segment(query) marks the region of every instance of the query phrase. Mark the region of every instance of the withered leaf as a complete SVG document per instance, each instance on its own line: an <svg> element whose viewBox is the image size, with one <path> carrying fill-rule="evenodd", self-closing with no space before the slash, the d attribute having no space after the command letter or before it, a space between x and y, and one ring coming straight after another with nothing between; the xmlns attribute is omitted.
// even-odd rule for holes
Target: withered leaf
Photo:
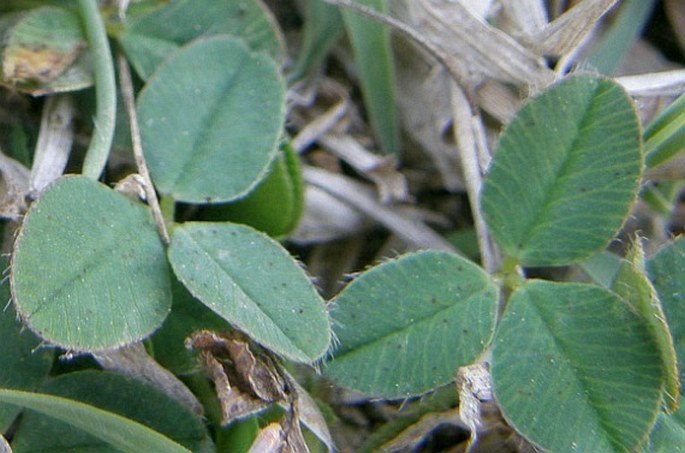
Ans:
<svg viewBox="0 0 685 453"><path fill-rule="evenodd" d="M226 335L204 330L193 333L186 341L186 346L190 349L198 350L201 364L213 382L222 408L222 424L227 424L237 419L242 419L262 410L273 403L287 400L285 384L274 361L266 355L255 355L246 337L237 331Z"/></svg>
<svg viewBox="0 0 685 453"><path fill-rule="evenodd" d="M44 45L40 46L16 46L5 50L2 66L4 78L11 83L25 83L32 82L47 83L54 80L73 64L85 46L76 47L69 52L62 52Z"/></svg>
<svg viewBox="0 0 685 453"><path fill-rule="evenodd" d="M281 425L277 423L271 423L259 431L248 452L249 453L272 453L281 452L283 445L283 431Z"/></svg>
<svg viewBox="0 0 685 453"><path fill-rule="evenodd" d="M2 53L2 70L3 80L12 84L38 83L45 84L53 81L68 69L77 59L86 47L86 42L78 16L67 9L55 7L44 7L8 16L1 31L3 40L0 46Z"/></svg>
<svg viewBox="0 0 685 453"><path fill-rule="evenodd" d="M227 333L219 333L207 330L194 332L186 341L186 347L198 351L201 364L214 384L222 411L222 424L226 425L235 420L247 417L258 412L275 403L281 405L285 410L285 415L279 424L280 429L270 428L263 430L255 441L257 445L263 445L259 441L270 445L271 451L286 452L309 452L299 423L303 422L312 427L314 433L321 438L330 450L334 450L332 440L324 421L311 398L306 392L281 366L275 358L255 344L244 334L238 331ZM304 399L305 416L300 416L300 398Z"/></svg>

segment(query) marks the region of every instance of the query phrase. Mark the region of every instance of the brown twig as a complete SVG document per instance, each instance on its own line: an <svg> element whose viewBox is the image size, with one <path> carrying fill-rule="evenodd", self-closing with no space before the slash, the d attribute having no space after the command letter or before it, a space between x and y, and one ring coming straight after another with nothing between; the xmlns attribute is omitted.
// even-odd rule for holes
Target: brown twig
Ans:
<svg viewBox="0 0 685 453"><path fill-rule="evenodd" d="M170 242L170 238L154 187L147 167L143 151L134 97L134 91L131 76L130 68L127 61L123 55L119 52L117 59L122 96L129 119L133 151L137 169L145 183L144 188L148 204L152 211L153 216L163 242L168 245Z"/></svg>

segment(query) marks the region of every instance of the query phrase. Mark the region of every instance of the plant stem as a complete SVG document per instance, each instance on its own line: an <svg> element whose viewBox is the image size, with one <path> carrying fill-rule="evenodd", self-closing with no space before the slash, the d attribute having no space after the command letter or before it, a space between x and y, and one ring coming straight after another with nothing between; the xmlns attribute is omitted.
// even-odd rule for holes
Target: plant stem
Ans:
<svg viewBox="0 0 685 453"><path fill-rule="evenodd" d="M139 126L135 106L134 92L129 65L124 56L120 53L117 58L122 95L129 119L133 151L137 169L145 183L144 188L148 204L151 208L154 219L163 242L168 245L170 240L164 217L148 170L143 152Z"/></svg>
<svg viewBox="0 0 685 453"><path fill-rule="evenodd" d="M93 59L93 68L95 81L96 109L93 135L84 160L82 173L86 176L96 180L100 177L108 158L114 134L116 114L116 87L113 62L104 24L100 15L96 0L78 0L79 9L81 14L89 46Z"/></svg>
<svg viewBox="0 0 685 453"><path fill-rule="evenodd" d="M479 138L478 135L484 135L481 119L477 110L472 109L465 92L455 82L451 89L451 101L453 113L454 134L464 174L464 179L468 195L477 236L482 266L487 272L492 273L498 269L501 261L498 252L491 239L488 228L480 208L480 194L482 186L482 175L487 165L488 151L478 149L487 146L484 138Z"/></svg>

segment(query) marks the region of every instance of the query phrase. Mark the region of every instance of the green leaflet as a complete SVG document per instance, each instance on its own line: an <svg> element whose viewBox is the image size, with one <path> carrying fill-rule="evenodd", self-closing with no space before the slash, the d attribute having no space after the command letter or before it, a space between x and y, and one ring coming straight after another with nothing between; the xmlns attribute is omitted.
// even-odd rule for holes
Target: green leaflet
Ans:
<svg viewBox="0 0 685 453"><path fill-rule="evenodd" d="M333 323L339 344L333 351L333 360L325 367L325 374L344 386L367 394L389 398L403 398L424 393L446 384L455 379L457 367L472 363L489 343L495 326L498 292L490 277L479 267L465 259L449 253L424 251L384 263L365 272L345 288L334 300Z"/></svg>
<svg viewBox="0 0 685 453"><path fill-rule="evenodd" d="M552 266L569 264L588 257L604 248L622 225L636 196L642 169L642 158L639 123L630 98L617 84L609 80L584 75L568 77L531 100L510 123L502 135L484 186L481 201L484 216L494 237L507 254L525 266Z"/></svg>
<svg viewBox="0 0 685 453"><path fill-rule="evenodd" d="M265 54L253 54L241 41L225 36L216 36L211 38L196 40L172 54L148 81L138 98L138 111L143 147L153 181L160 192L177 200L196 203L224 202L241 198L251 191L266 174L276 154L284 117L284 83L274 62Z"/></svg>
<svg viewBox="0 0 685 453"><path fill-rule="evenodd" d="M608 290L592 285L572 283L558 283L530 280L513 293L495 336L491 370L495 397L507 421L523 436L541 448L551 451L585 451L597 453L631 451L646 439L659 413L663 389L663 371L661 355L652 334L643 319L624 302Z"/></svg>
<svg viewBox="0 0 685 453"><path fill-rule="evenodd" d="M235 224L192 222L174 227L168 255L172 266L179 279L195 297L232 325L245 333L258 343L276 353L296 362L312 363L317 360L327 351L331 336L328 315L323 301L300 266L277 242L249 227Z"/></svg>
<svg viewBox="0 0 685 453"><path fill-rule="evenodd" d="M168 265L164 248L147 207L122 195L99 183L82 176L65 176L53 183L31 207L25 217L15 245L11 266L11 289L17 310L26 325L46 341L75 351L91 351L118 347L145 338L160 326L170 310L171 300Z"/></svg>

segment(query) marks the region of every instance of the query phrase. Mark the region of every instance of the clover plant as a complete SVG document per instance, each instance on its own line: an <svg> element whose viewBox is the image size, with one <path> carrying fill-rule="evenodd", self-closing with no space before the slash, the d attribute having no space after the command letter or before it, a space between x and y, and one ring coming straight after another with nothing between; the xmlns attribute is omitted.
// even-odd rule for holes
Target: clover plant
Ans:
<svg viewBox="0 0 685 453"><path fill-rule="evenodd" d="M481 193L480 208L504 259L495 274L457 253L427 250L401 255L361 272L330 301L325 302L297 260L277 241L292 232L303 209L303 188L298 161L285 135L286 84L281 67L286 58L283 40L271 15L259 1L195 0L133 2L124 21L94 0L30 2L3 14L3 82L28 94L53 96L94 86L93 137L80 170L54 180L28 208L17 230L9 264L9 280L0 290L12 303L0 317L0 426L16 451L80 448L132 451L224 451L253 441L257 428L254 415L234 424L235 429L220 428L217 397L206 376L217 382L215 364L231 363L240 375L238 356L220 356L202 341L238 330L256 350L250 366L293 370L295 364L320 368L324 379L373 398L400 400L440 391L455 381L458 369L479 362L488 363L494 401L507 423L528 442L546 451L672 451L685 440L680 384L683 374L685 241L676 239L646 259L640 238L632 238L625 259L615 256L594 269L629 217L642 189L644 169L674 157L683 117L682 99L644 131L630 96L611 78L590 74L566 75L528 100L502 132ZM161 223L155 216L153 201L128 196L100 181L125 112L117 100L112 49L131 65L135 74L137 122L146 164L160 202ZM365 67L360 75L372 125L385 152L397 152L399 136L394 112L388 36L376 24L327 7L336 38L346 26L358 58L379 55L380 75ZM204 406L205 418L152 383L97 369L87 356L99 357L143 342L148 355L182 380ZM589 278L572 282L527 278L526 268L583 267ZM82 361L82 371L59 372L63 359L53 360L54 349ZM324 429L303 415L302 422L322 440L314 448L332 447ZM304 392L287 370L271 374L291 392ZM21 55L42 45L38 66L26 67ZM300 59L290 80L300 77L312 61ZM193 221L183 221L180 208L199 213ZM326 52L309 40L312 60ZM311 12L324 17L323 4L310 2Z"/></svg>

